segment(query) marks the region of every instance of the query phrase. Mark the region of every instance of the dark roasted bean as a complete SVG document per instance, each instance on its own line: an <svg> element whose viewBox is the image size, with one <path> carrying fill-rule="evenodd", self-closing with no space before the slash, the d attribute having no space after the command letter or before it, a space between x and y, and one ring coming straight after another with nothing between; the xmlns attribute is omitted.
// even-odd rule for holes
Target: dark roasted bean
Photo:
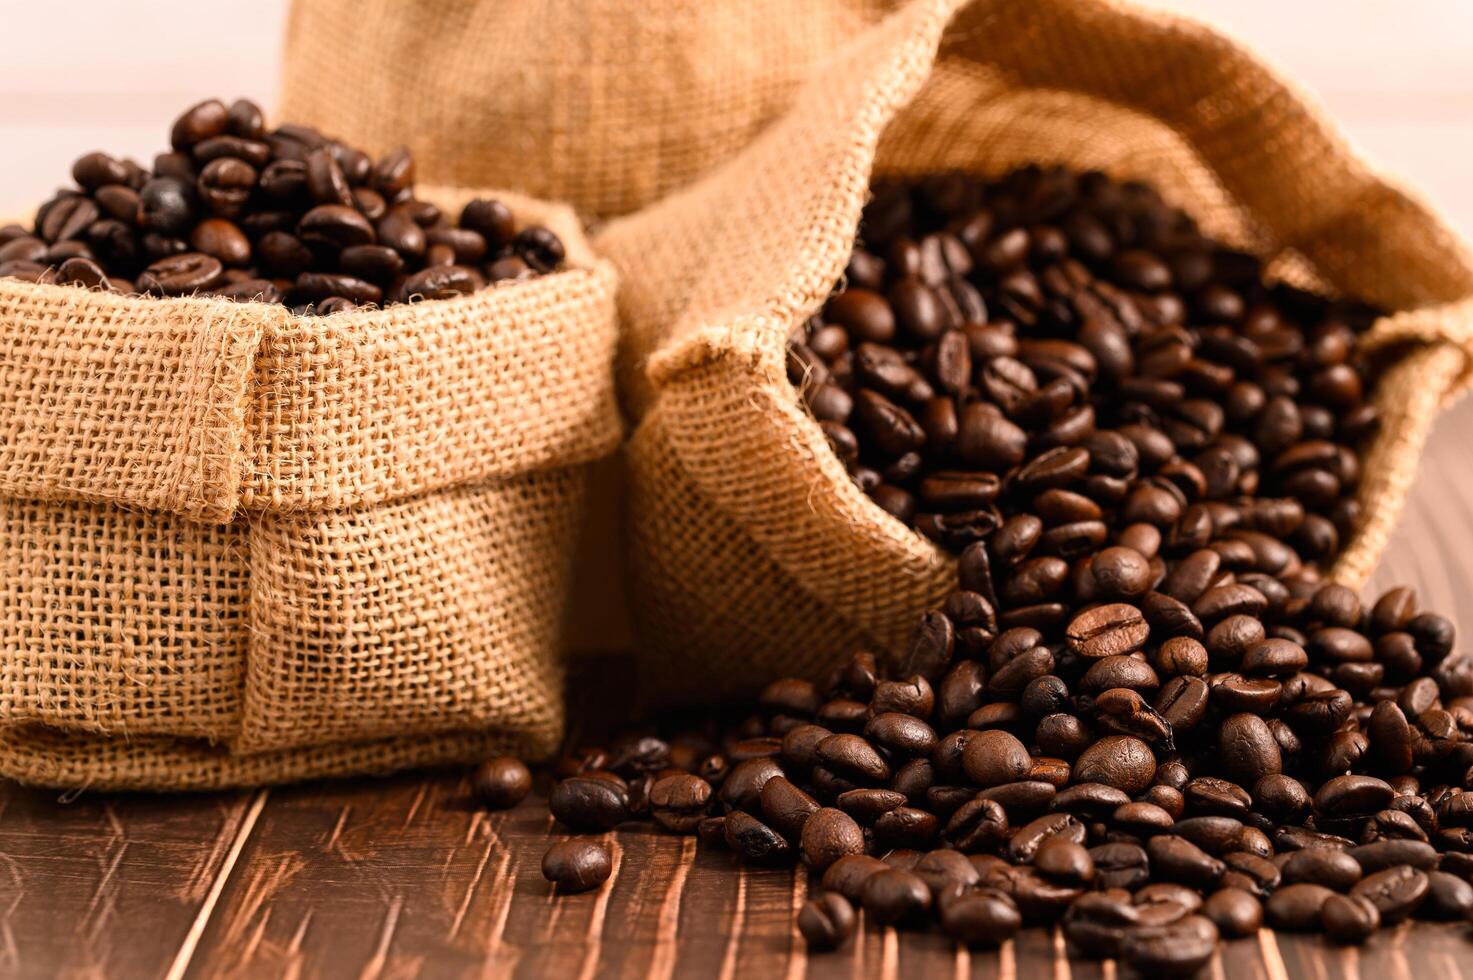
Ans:
<svg viewBox="0 0 1473 980"><path fill-rule="evenodd" d="M725 816L723 831L727 845L743 862L760 865L784 863L792 858L792 848L782 835L772 828L741 810L735 810Z"/></svg>
<svg viewBox="0 0 1473 980"><path fill-rule="evenodd" d="M1351 894L1368 900L1376 907L1384 923L1393 924L1406 918L1414 912L1427 895L1430 885L1427 873L1409 866L1399 866L1370 874L1352 887Z"/></svg>
<svg viewBox="0 0 1473 980"><path fill-rule="evenodd" d="M1376 906L1365 897L1354 895L1330 895L1324 901L1319 914L1321 927L1328 938L1335 942L1346 944L1358 944L1368 938L1381 925L1381 916Z"/></svg>
<svg viewBox="0 0 1473 980"><path fill-rule="evenodd" d="M933 897L924 880L912 872L895 868L888 868L868 876L861 887L861 899L864 909L876 922L886 925L896 924L915 919L929 910Z"/></svg>
<svg viewBox="0 0 1473 980"><path fill-rule="evenodd" d="M1335 897L1335 892L1321 885L1309 883L1298 883L1283 886L1275 890L1269 898L1265 908L1267 921L1276 928L1292 931L1316 931L1321 928L1322 909L1330 898Z"/></svg>
<svg viewBox="0 0 1473 980"><path fill-rule="evenodd" d="M597 887L607 880L612 870L612 858L608 846L601 842L585 840L571 840L553 844L545 854L542 863L543 877L555 884L559 892L570 893L584 892Z"/></svg>
<svg viewBox="0 0 1473 980"><path fill-rule="evenodd" d="M797 919L798 928L810 948L827 950L839 947L854 933L856 915L848 900L838 893L830 892L807 902L799 912Z"/></svg>
<svg viewBox="0 0 1473 980"><path fill-rule="evenodd" d="M695 829L704 818L712 796L711 784L697 775L679 774L667 776L656 781L650 790L649 798L650 814L655 821L667 829L679 833L687 833Z"/></svg>
<svg viewBox="0 0 1473 980"><path fill-rule="evenodd" d="M471 777L471 790L478 799L493 809L506 809L516 806L529 794L532 786L531 772L524 763L514 757L504 756L486 761L476 768Z"/></svg>

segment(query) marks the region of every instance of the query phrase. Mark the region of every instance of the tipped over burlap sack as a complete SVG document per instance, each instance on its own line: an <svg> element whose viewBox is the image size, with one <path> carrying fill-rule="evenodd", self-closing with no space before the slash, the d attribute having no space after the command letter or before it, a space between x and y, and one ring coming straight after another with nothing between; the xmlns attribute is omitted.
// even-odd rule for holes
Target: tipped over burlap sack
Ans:
<svg viewBox="0 0 1473 980"><path fill-rule="evenodd" d="M1366 519L1333 570L1337 578L1358 585L1370 571L1398 515L1434 415L1468 380L1473 317L1473 264L1466 250L1428 210L1372 173L1304 99L1241 48L1198 25L1102 0L914 0L819 63L787 112L730 163L646 211L611 224L595 243L621 271L621 380L637 424L630 448L633 592L649 680L657 698L732 697L786 672L813 675L856 647L899 653L920 613L954 586L954 560L872 503L850 480L786 377L784 351L789 330L819 309L846 265L871 176L962 170L993 176L1028 162L1057 163L1150 181L1218 237L1273 260L1273 270L1302 284L1358 296L1395 312L1372 329L1366 343L1396 357L1373 393L1384 422L1367 455L1359 495Z"/></svg>
<svg viewBox="0 0 1473 980"><path fill-rule="evenodd" d="M448 300L304 319L282 307L200 298L160 300L0 280L0 774L35 783L76 787L207 788L467 761L499 751L545 757L560 740L563 708L558 643L588 464L612 451L621 431L613 391L615 273L592 253L571 210L500 194L522 222L548 225L567 245L568 265L562 271ZM427 190L424 196L457 211L469 193Z"/></svg>
<svg viewBox="0 0 1473 980"><path fill-rule="evenodd" d="M651 203L734 155L787 106L794 92L822 55L879 20L895 0L847 0L843 3L782 0L663 0L655 5L629 0L293 0L283 64L282 117L318 126L376 154L406 143L414 152L422 179L458 185L511 187L539 197L566 201L588 218L625 214Z"/></svg>

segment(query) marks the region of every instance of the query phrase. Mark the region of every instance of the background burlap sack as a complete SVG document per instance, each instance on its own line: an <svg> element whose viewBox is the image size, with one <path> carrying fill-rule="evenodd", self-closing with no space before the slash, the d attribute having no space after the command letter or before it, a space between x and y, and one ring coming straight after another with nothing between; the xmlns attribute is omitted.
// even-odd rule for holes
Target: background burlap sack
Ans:
<svg viewBox="0 0 1473 980"><path fill-rule="evenodd" d="M595 245L621 268L621 382L638 425L630 446L633 580L638 625L656 698L736 695L781 672L815 673L859 644L897 653L919 613L953 586L954 561L870 502L850 481L785 377L784 342L791 328L819 308L844 268L871 176L958 169L994 175L1026 162L1061 163L1151 181L1216 235L1272 259L1274 271L1295 281L1359 296L1397 312L1374 327L1367 343L1397 356L1374 394L1385 424L1368 452L1360 494L1367 520L1333 570L1338 578L1357 585L1367 575L1395 522L1433 416L1468 381L1473 315L1473 263L1461 244L1423 206L1371 173L1302 97L1243 50L1198 25L1100 0L913 0L818 63L786 112L729 163L655 206L609 225Z"/></svg>
<svg viewBox="0 0 1473 980"><path fill-rule="evenodd" d="M652 202L732 156L787 106L793 92L822 55L878 20L895 0L849 0L843 3L782 0L664 0L657 4L617 0L294 0L284 62L282 117L321 126L357 146L379 152L404 142L414 150L422 179L466 186L512 187L543 198L566 201L588 218L624 214Z"/></svg>
<svg viewBox="0 0 1473 980"><path fill-rule="evenodd" d="M297 318L281 307L201 299L155 300L0 280L0 773L27 781L69 786L198 788L462 761L496 750L542 757L556 746L563 724L558 642L589 463L612 450L621 429L613 396L614 272L592 254L570 209L500 194L524 223L547 224L566 242L570 264L564 271L450 300L316 318ZM424 195L458 211L468 192L428 190Z"/></svg>

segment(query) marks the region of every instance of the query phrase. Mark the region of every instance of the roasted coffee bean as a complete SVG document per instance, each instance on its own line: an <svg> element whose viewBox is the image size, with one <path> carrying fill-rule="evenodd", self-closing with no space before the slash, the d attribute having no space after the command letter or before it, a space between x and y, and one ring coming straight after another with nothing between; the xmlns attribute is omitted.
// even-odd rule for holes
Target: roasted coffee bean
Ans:
<svg viewBox="0 0 1473 980"><path fill-rule="evenodd" d="M1200 970L1212 956L1219 938L1219 930L1210 918L1200 915L1190 915L1164 924L1142 924L1127 930L1120 946L1120 956L1128 964L1146 976L1190 976Z"/></svg>
<svg viewBox="0 0 1473 980"><path fill-rule="evenodd" d="M220 135L226 130L230 117L225 105L218 100L211 99L197 104L186 111L175 120L171 133L170 141L175 150L184 151L208 138Z"/></svg>
<svg viewBox="0 0 1473 980"><path fill-rule="evenodd" d="M924 880L912 872L895 868L887 868L868 876L861 887L861 902L867 914L880 924L891 925L917 919L929 910L932 902L932 895Z"/></svg>
<svg viewBox="0 0 1473 980"><path fill-rule="evenodd" d="M1427 870L1428 888L1425 898L1416 910L1418 918L1461 922L1466 922L1473 913L1473 885L1462 878L1441 870Z"/></svg>
<svg viewBox="0 0 1473 980"><path fill-rule="evenodd" d="M741 810L735 810L725 816L723 830L726 844L743 862L761 865L777 864L789 861L793 853L791 846L776 830Z"/></svg>
<svg viewBox="0 0 1473 980"><path fill-rule="evenodd" d="M1130 802L1129 797L1119 789L1099 783L1076 783L1066 789L1061 789L1055 796L1050 806L1053 810L1072 813L1078 816L1102 819Z"/></svg>
<svg viewBox="0 0 1473 980"><path fill-rule="evenodd" d="M609 780L587 776L575 776L561 781L554 786L549 797L549 808L555 818L574 830L601 831L610 829L629 817L627 791L621 780Z"/></svg>
<svg viewBox="0 0 1473 980"><path fill-rule="evenodd" d="M939 848L923 854L911 869L927 883L938 903L960 891L976 886L980 879L980 870L967 856L954 849Z"/></svg>
<svg viewBox="0 0 1473 980"><path fill-rule="evenodd" d="M257 170L245 161L230 157L222 157L210 161L200 172L196 182L196 190L199 201L209 211L216 215L227 218L236 218L244 211L259 176Z"/></svg>
<svg viewBox="0 0 1473 980"><path fill-rule="evenodd" d="M79 285L90 289L97 288L107 289L112 288L112 282L107 279L100 266L89 258L74 257L64 260L56 271L56 282L65 285Z"/></svg>
<svg viewBox="0 0 1473 980"><path fill-rule="evenodd" d="M1263 909L1258 899L1248 892L1237 888L1225 887L1213 892L1203 903L1203 913L1214 922L1221 934L1228 939L1254 935L1263 922Z"/></svg>
<svg viewBox="0 0 1473 980"><path fill-rule="evenodd" d="M190 191L180 180L167 177L158 177L149 181L140 189L136 223L141 230L166 235L179 235L189 228L194 218Z"/></svg>
<svg viewBox="0 0 1473 980"><path fill-rule="evenodd" d="M935 699L934 691L928 681L920 675L913 675L903 680L884 680L876 682L870 701L870 710L876 713L896 712L922 719L928 718L933 710Z"/></svg>
<svg viewBox="0 0 1473 980"><path fill-rule="evenodd" d="M941 828L941 821L934 813L914 807L902 806L888 811L877 818L872 829L875 841L888 847L907 847L922 848L931 847Z"/></svg>
<svg viewBox="0 0 1473 980"><path fill-rule="evenodd" d="M489 760L478 767L471 776L471 789L478 799L493 809L506 809L516 806L529 794L532 784L531 772L526 765L514 757L505 756Z"/></svg>
<svg viewBox="0 0 1473 980"><path fill-rule="evenodd" d="M1134 606L1122 602L1095 607L1077 616L1069 624L1066 634L1070 649L1081 656L1093 658L1130 653L1143 645L1150 634L1150 628L1140 610Z"/></svg>
<svg viewBox="0 0 1473 980"><path fill-rule="evenodd" d="M1352 887L1351 894L1368 900L1376 907L1384 924L1393 924L1406 918L1414 912L1427 895L1430 885L1427 873L1409 866L1398 866L1368 875Z"/></svg>
<svg viewBox="0 0 1473 980"><path fill-rule="evenodd" d="M612 870L612 858L608 846L601 842L585 840L571 840L553 844L545 854L542 863L543 877L555 884L559 892L568 893L584 892L597 887L607 880Z"/></svg>
<svg viewBox="0 0 1473 980"><path fill-rule="evenodd" d="M406 148L401 146L378 160L373 167L371 177L372 186L387 199L394 200L410 188L414 179L414 161Z"/></svg>
<svg viewBox="0 0 1473 980"><path fill-rule="evenodd" d="M1325 899L1320 911L1320 926L1328 938L1335 942L1346 944L1360 944L1378 929L1381 923L1381 917L1376 905L1363 896L1353 895L1331 895Z"/></svg>
<svg viewBox="0 0 1473 980"><path fill-rule="evenodd" d="M1241 821L1232 817L1216 815L1190 817L1176 821L1172 829L1174 833L1185 838L1193 844L1214 855L1220 855L1241 849L1241 840L1244 827Z"/></svg>
<svg viewBox="0 0 1473 980"><path fill-rule="evenodd" d="M1090 854L1096 868L1097 883L1100 887L1132 889L1145 883L1149 876L1149 859L1144 849L1134 843L1114 842L1090 848Z"/></svg>
<svg viewBox="0 0 1473 980"><path fill-rule="evenodd" d="M915 717L897 712L883 712L872 717L865 727L864 736L874 744L896 756L928 755L938 742L935 732L928 724Z"/></svg>
<svg viewBox="0 0 1473 980"><path fill-rule="evenodd" d="M861 901L864 882L873 874L887 869L889 865L871 855L857 854L842 857L829 866L822 876L822 888L842 895L855 904Z"/></svg>
<svg viewBox="0 0 1473 980"><path fill-rule="evenodd" d="M802 825L801 838L801 847L803 858L810 866L821 872L844 856L862 854L865 848L864 834L853 818L842 810L831 808L821 808L810 815Z"/></svg>
<svg viewBox="0 0 1473 980"><path fill-rule="evenodd" d="M1226 869L1224 864L1183 837L1168 834L1155 836L1147 842L1146 847L1153 874L1194 887L1205 888L1214 884Z"/></svg>
<svg viewBox="0 0 1473 980"><path fill-rule="evenodd" d="M658 779L651 788L649 797L650 813L653 819L666 829L679 833L687 833L695 829L704 818L712 796L711 784L697 775L677 774Z"/></svg>
<svg viewBox="0 0 1473 980"><path fill-rule="evenodd" d="M1132 736L1115 735L1102 738L1083 751L1074 763L1074 777L1077 781L1096 782L1117 788L1129 794L1141 793L1149 785L1156 772L1155 757L1148 745L1140 739Z"/></svg>
<svg viewBox="0 0 1473 980"><path fill-rule="evenodd" d="M943 833L945 840L953 846L966 853L979 853L1000 843L1009 836L1010 828L1009 819L1003 806L995 800L978 797L964 804L950 816Z"/></svg>
<svg viewBox="0 0 1473 980"><path fill-rule="evenodd" d="M869 742L857 735L839 734L828 737L817 746L817 754L823 765L840 776L866 782L880 782L890 778L891 770L885 760Z"/></svg>
<svg viewBox="0 0 1473 980"><path fill-rule="evenodd" d="M1427 871L1437 866L1438 856L1437 850L1425 840L1399 839L1378 841L1351 848L1348 853L1360 866L1365 874L1371 874L1398 866L1408 866Z"/></svg>
<svg viewBox="0 0 1473 980"><path fill-rule="evenodd" d="M1278 774L1282 768L1282 759L1279 745L1267 723L1257 715L1239 712L1223 720L1217 733L1217 755L1224 774L1240 783L1250 784L1266 775Z"/></svg>
<svg viewBox="0 0 1473 980"><path fill-rule="evenodd" d="M167 296L179 296L204 291L217 284L223 271L223 267L219 260L203 253L192 252L171 256L153 263L147 267L137 280L141 290Z"/></svg>
<svg viewBox="0 0 1473 980"><path fill-rule="evenodd" d="M807 902L798 913L797 922L799 930L810 948L827 950L839 947L853 934L856 918L853 908L843 895L833 892L829 892Z"/></svg>
<svg viewBox="0 0 1473 980"><path fill-rule="evenodd" d="M1289 824L1300 821L1307 815L1312 804L1308 791L1295 778L1280 774L1270 774L1260 778L1254 785L1254 803L1258 809L1277 821Z"/></svg>
<svg viewBox="0 0 1473 980"><path fill-rule="evenodd" d="M759 810L761 792L769 780L785 775L781 765L772 758L764 756L743 761L732 767L729 773L723 781L719 793L720 799L730 807L752 811Z"/></svg>
<svg viewBox="0 0 1473 980"><path fill-rule="evenodd" d="M988 787L1021 780L1027 775L1031 765L1031 759L1027 750L1017 738L1003 730L982 731L968 742L963 753L963 763L968 777L981 787Z"/></svg>
<svg viewBox="0 0 1473 980"><path fill-rule="evenodd" d="M1075 886L1087 885L1094 880L1095 874L1094 862L1089 853L1081 844L1055 835L1042 844L1034 855L1033 866L1038 873L1059 883Z"/></svg>
<svg viewBox="0 0 1473 980"><path fill-rule="evenodd" d="M1314 796L1314 806L1316 813L1326 818L1341 818L1367 816L1385 808L1393 799L1395 792L1388 783L1374 777L1358 775L1346 775L1333 778L1324 783Z"/></svg>
<svg viewBox="0 0 1473 980"><path fill-rule="evenodd" d="M1288 884L1276 889L1269 898L1265 906L1266 918L1269 924L1276 928L1292 931L1317 931L1321 926L1322 911L1328 900L1336 896L1335 892L1321 885L1309 883Z"/></svg>
<svg viewBox="0 0 1473 980"><path fill-rule="evenodd" d="M57 197L49 207L37 213L36 234L47 243L56 243L79 238L100 216L100 210L95 202L85 196Z"/></svg>
<svg viewBox="0 0 1473 980"><path fill-rule="evenodd" d="M499 249L510 245L515 235L515 221L511 210L502 202L486 198L478 198L466 204L462 210L459 222L460 227L480 234L489 249Z"/></svg>
<svg viewBox="0 0 1473 980"><path fill-rule="evenodd" d="M810 795L782 776L774 776L764 781L759 796L761 812L766 821L792 842L797 842L809 817L820 809L820 803Z"/></svg>
<svg viewBox="0 0 1473 980"><path fill-rule="evenodd" d="M1006 845L1006 854L1015 863L1030 863L1038 851L1047 841L1060 839L1078 844L1085 842L1086 826L1072 815L1065 813L1054 813L1037 818L1013 832Z"/></svg>
<svg viewBox="0 0 1473 980"><path fill-rule="evenodd" d="M972 946L987 947L997 946L1016 935L1022 924L1022 918L1015 903L1004 893L993 890L963 893L959 897L940 903L939 916L942 929L950 939Z"/></svg>
<svg viewBox="0 0 1473 980"><path fill-rule="evenodd" d="M1363 877L1361 866L1350 853L1332 848L1306 848L1290 854L1281 866L1282 880L1288 883L1304 882L1321 885L1337 891L1346 891Z"/></svg>

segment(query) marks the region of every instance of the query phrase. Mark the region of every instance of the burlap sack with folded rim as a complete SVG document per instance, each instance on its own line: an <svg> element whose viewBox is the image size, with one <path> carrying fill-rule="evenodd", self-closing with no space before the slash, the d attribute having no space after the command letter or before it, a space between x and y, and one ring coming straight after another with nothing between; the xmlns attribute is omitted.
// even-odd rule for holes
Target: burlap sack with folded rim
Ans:
<svg viewBox="0 0 1473 980"><path fill-rule="evenodd" d="M1272 258L1275 271L1293 280L1358 296L1397 312L1376 325L1366 343L1396 358L1373 394L1384 423L1365 460L1360 497L1367 518L1333 570L1340 580L1361 584L1388 539L1434 415L1468 380L1473 318L1473 264L1463 246L1420 204L1372 174L1306 101L1244 50L1199 25L1101 0L914 0L819 63L787 112L730 163L646 211L611 224L594 244L621 269L621 381L638 424L630 446L635 611L655 698L737 695L782 672L813 674L857 646L902 650L917 615L954 585L954 561L870 502L848 478L785 377L784 342L791 328L818 308L843 271L871 176L959 169L994 175L1026 162L1061 163L1152 181L1214 234Z"/></svg>
<svg viewBox="0 0 1473 980"><path fill-rule="evenodd" d="M557 746L562 724L559 631L589 462L610 452L620 435L611 369L615 342L613 269L592 253L571 210L503 194L521 222L547 224L567 243L566 270L450 300L316 318L298 318L282 307L204 299L152 300L0 280L0 774L50 786L205 788L465 761L503 750L540 758ZM425 190L424 195L457 210L470 192Z"/></svg>

